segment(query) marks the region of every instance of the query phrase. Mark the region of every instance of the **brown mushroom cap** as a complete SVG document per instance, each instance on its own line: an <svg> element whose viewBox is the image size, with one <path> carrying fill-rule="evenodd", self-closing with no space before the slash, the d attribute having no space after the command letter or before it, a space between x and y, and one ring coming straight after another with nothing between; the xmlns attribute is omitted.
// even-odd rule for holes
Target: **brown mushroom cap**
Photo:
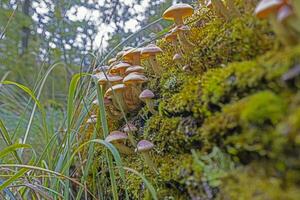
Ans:
<svg viewBox="0 0 300 200"><path fill-rule="evenodd" d="M163 18L167 20L174 20L176 17L181 16L179 17L184 18L192 15L194 11L192 6L191 6L187 4L177 4L168 8L163 14Z"/></svg>
<svg viewBox="0 0 300 200"><path fill-rule="evenodd" d="M131 131L134 132L138 130L137 127L130 123L129 123L125 125L123 129L125 131L123 132L127 132L126 133Z"/></svg>
<svg viewBox="0 0 300 200"><path fill-rule="evenodd" d="M265 18L269 17L269 15L273 13L278 11L280 8L280 7L284 5L286 3L282 0L261 0L255 10L255 15L259 18Z"/></svg>
<svg viewBox="0 0 300 200"><path fill-rule="evenodd" d="M105 96L109 96L113 94L112 91L115 91L116 92L124 90L126 87L124 84L118 84L116 85L115 85L110 88L106 91Z"/></svg>
<svg viewBox="0 0 300 200"><path fill-rule="evenodd" d="M126 69L125 71L125 75L127 75L134 72L139 73L144 73L144 67L137 65L133 66L131 66Z"/></svg>
<svg viewBox="0 0 300 200"><path fill-rule="evenodd" d="M155 95L154 94L151 90L147 89L144 90L144 92L143 90L139 96L139 97L143 102L145 100L154 98Z"/></svg>
<svg viewBox="0 0 300 200"><path fill-rule="evenodd" d="M152 150L154 148L154 144L151 142L147 140L142 140L138 142L137 147L137 152L146 152Z"/></svg>
<svg viewBox="0 0 300 200"><path fill-rule="evenodd" d="M128 138L127 134L119 131L114 131L110 133L105 139L106 142L114 143L115 142L121 142L127 140Z"/></svg>
<svg viewBox="0 0 300 200"><path fill-rule="evenodd" d="M134 58L132 57L139 55L139 57L142 49L140 48L132 48L124 52L123 57L123 59L127 61L130 61Z"/></svg>
<svg viewBox="0 0 300 200"><path fill-rule="evenodd" d="M116 58L112 58L108 60L108 65L110 65L118 60Z"/></svg>
<svg viewBox="0 0 300 200"><path fill-rule="evenodd" d="M104 76L98 79L99 84L102 85L107 83L108 82L115 83L120 82L124 79L120 76L112 75L106 75L108 76Z"/></svg>
<svg viewBox="0 0 300 200"><path fill-rule="evenodd" d="M148 81L147 77L141 74L135 73L131 73L129 74L123 79L123 83L126 85L139 83L143 83Z"/></svg>
<svg viewBox="0 0 300 200"><path fill-rule="evenodd" d="M110 73L118 73L122 71L125 71L127 68L131 66L131 65L125 62L121 62L111 68L110 71Z"/></svg>
<svg viewBox="0 0 300 200"><path fill-rule="evenodd" d="M163 52L161 48L153 44L150 44L148 45L142 49L141 54L142 57L145 58L146 58L152 55L157 55L155 54L161 53Z"/></svg>

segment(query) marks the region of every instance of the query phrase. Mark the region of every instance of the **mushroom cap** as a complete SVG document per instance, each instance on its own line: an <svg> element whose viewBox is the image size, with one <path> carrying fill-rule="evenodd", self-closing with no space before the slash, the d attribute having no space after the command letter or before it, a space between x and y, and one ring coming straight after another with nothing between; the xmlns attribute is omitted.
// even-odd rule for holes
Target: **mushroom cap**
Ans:
<svg viewBox="0 0 300 200"><path fill-rule="evenodd" d="M283 5L279 10L277 16L278 21L282 22L283 23L291 17L295 15L295 14L292 9L289 5Z"/></svg>
<svg viewBox="0 0 300 200"><path fill-rule="evenodd" d="M126 69L125 71L125 75L127 75L134 72L139 73L144 73L144 67L137 65L133 66L131 66Z"/></svg>
<svg viewBox="0 0 300 200"><path fill-rule="evenodd" d="M116 54L116 57L117 59L122 57L125 51L123 50L119 52Z"/></svg>
<svg viewBox="0 0 300 200"><path fill-rule="evenodd" d="M131 131L134 132L138 130L137 127L130 123L129 123L125 125L123 129L124 133L125 131L126 133Z"/></svg>
<svg viewBox="0 0 300 200"><path fill-rule="evenodd" d="M97 121L97 115L91 115L90 117L86 122L86 123L91 124L98 122Z"/></svg>
<svg viewBox="0 0 300 200"><path fill-rule="evenodd" d="M110 71L112 73L117 73L121 71L126 69L127 68L131 66L131 65L125 62L121 62L111 68Z"/></svg>
<svg viewBox="0 0 300 200"><path fill-rule="evenodd" d="M139 96L139 97L141 100L145 100L154 98L155 95L154 94L151 90L147 89L146 89L144 90L143 90Z"/></svg>
<svg viewBox="0 0 300 200"><path fill-rule="evenodd" d="M173 57L173 61L175 61L181 59L183 57L181 55L177 53L177 55L176 53Z"/></svg>
<svg viewBox="0 0 300 200"><path fill-rule="evenodd" d="M108 82L114 83L119 82L120 82L124 79L120 76L114 75L108 75L104 76L98 79L99 84L102 85Z"/></svg>
<svg viewBox="0 0 300 200"><path fill-rule="evenodd" d="M109 96L113 94L112 91L119 92L123 91L126 87L124 84L119 84L115 85L110 88L106 91L105 96Z"/></svg>
<svg viewBox="0 0 300 200"><path fill-rule="evenodd" d="M269 15L275 12L277 12L280 8L282 6L285 4L284 0L261 0L257 6L255 10L255 15L259 18L265 18L269 17Z"/></svg>
<svg viewBox="0 0 300 200"><path fill-rule="evenodd" d="M97 79L98 79L99 82L99 79L105 78L105 73L101 72L99 72L93 75L93 77Z"/></svg>
<svg viewBox="0 0 300 200"><path fill-rule="evenodd" d="M178 17L184 18L192 15L194 11L193 7L187 4L177 4L168 8L163 14L163 18L167 20L173 20L177 17L180 16Z"/></svg>
<svg viewBox="0 0 300 200"><path fill-rule="evenodd" d="M148 56L154 55L158 53L162 53L163 52L162 49L154 44L150 44L148 45L142 49L141 54L142 57L145 58L150 57Z"/></svg>
<svg viewBox="0 0 300 200"><path fill-rule="evenodd" d="M124 141L128 139L128 138L127 134L120 131L114 131L110 133L105 139L106 142L110 142L111 143Z"/></svg>
<svg viewBox="0 0 300 200"><path fill-rule="evenodd" d="M133 72L133 73L128 74L123 80L123 83L126 85L132 84L143 83L148 81L147 77L144 76L144 75Z"/></svg>
<svg viewBox="0 0 300 200"><path fill-rule="evenodd" d="M151 142L147 140L142 140L138 142L136 151L139 152L145 152L149 151L154 148L154 144Z"/></svg>
<svg viewBox="0 0 300 200"><path fill-rule="evenodd" d="M125 51L123 55L123 59L128 60L132 60L133 57L137 55L141 56L140 55L142 49L140 48L130 48L129 50Z"/></svg>
<svg viewBox="0 0 300 200"><path fill-rule="evenodd" d="M110 65L118 60L116 58L112 58L108 60L108 65Z"/></svg>

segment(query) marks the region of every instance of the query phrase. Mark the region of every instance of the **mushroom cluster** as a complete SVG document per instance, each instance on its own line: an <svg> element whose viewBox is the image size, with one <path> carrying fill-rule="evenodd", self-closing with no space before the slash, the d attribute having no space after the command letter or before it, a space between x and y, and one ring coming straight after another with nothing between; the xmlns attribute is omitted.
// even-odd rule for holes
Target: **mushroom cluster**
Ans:
<svg viewBox="0 0 300 200"><path fill-rule="evenodd" d="M268 19L275 33L283 44L287 46L298 44L300 40L300 1L298 0L261 0L257 6L255 10L255 14L258 18L263 19Z"/></svg>
<svg viewBox="0 0 300 200"><path fill-rule="evenodd" d="M103 66L97 67L94 71L94 76L98 81L99 84L104 92L104 101L106 108L107 113L111 119L116 119L122 116L122 112L127 113L136 110L140 105L143 101L148 105L150 100L145 101L145 100L140 98L143 88L143 84L147 82L148 80L144 73L145 69L141 64L141 60L149 61L149 66L156 76L159 76L161 74L162 70L160 66L156 60L156 55L163 52L158 46L150 43L147 47L141 48L126 47L121 51L117 53L115 58L111 58L108 62L108 66ZM149 107L149 111L155 114L153 105L152 107ZM92 103L97 103L96 100Z"/></svg>

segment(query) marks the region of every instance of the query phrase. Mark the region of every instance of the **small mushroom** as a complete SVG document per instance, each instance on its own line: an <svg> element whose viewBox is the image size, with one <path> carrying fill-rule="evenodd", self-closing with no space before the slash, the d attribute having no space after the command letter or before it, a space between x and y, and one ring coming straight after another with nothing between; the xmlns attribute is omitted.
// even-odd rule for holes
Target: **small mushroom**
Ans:
<svg viewBox="0 0 300 200"><path fill-rule="evenodd" d="M112 96L113 103L116 108L121 111L122 109L125 112L127 112L128 109L126 104L124 98L123 94L126 87L124 84L118 84L113 86L106 91L105 96Z"/></svg>
<svg viewBox="0 0 300 200"><path fill-rule="evenodd" d="M299 20L291 6L287 5L283 5L279 10L277 16L277 20L281 23L291 31L296 32L297 35L300 34L300 20Z"/></svg>
<svg viewBox="0 0 300 200"><path fill-rule="evenodd" d="M132 64L133 65L140 65L141 63L141 54L140 54L142 49L140 48L133 48L131 49L130 49L124 52L123 56L123 60L126 62L128 62Z"/></svg>
<svg viewBox="0 0 300 200"><path fill-rule="evenodd" d="M137 130L136 126L132 125L134 124L128 123L127 123L123 129L124 132L127 133L128 136L130 141L131 141L132 145L135 146L136 146L136 143L134 139L133 135Z"/></svg>
<svg viewBox="0 0 300 200"><path fill-rule="evenodd" d="M139 96L140 100L146 103L146 105L148 109L152 114L156 114L157 112L154 108L154 102L153 98L155 97L154 93L150 90L149 89L145 89Z"/></svg>
<svg viewBox="0 0 300 200"><path fill-rule="evenodd" d="M156 167L151 158L149 154L150 151L154 148L154 144L147 140L142 140L138 142L137 147L135 151L141 153L147 165L153 170L157 173L157 171Z"/></svg>
<svg viewBox="0 0 300 200"><path fill-rule="evenodd" d="M145 75L139 74L134 72L129 74L123 79L123 83L127 86L131 87L133 90L133 94L134 94L138 97L141 92L141 88L142 84L148 81L147 77L143 76Z"/></svg>
<svg viewBox="0 0 300 200"><path fill-rule="evenodd" d="M147 59L149 60L151 67L156 75L160 75L160 74L162 71L159 65L159 64L156 59L156 54L164 52L159 47L153 44L149 44L151 45L148 45L142 49L141 54L142 58Z"/></svg>
<svg viewBox="0 0 300 200"><path fill-rule="evenodd" d="M128 155L133 153L133 152L130 148L125 145L125 143L128 138L127 134L119 131L112 131L105 139L105 141L111 143L118 149L120 153Z"/></svg>
<svg viewBox="0 0 300 200"><path fill-rule="evenodd" d="M112 58L108 60L107 64L110 66L118 61L117 60L116 58Z"/></svg>
<svg viewBox="0 0 300 200"><path fill-rule="evenodd" d="M122 83L123 79L123 77L115 75L105 74L102 75L98 78L98 82L101 86L103 91L104 90L108 90L107 89L110 85L111 84L112 86L118 84Z"/></svg>
<svg viewBox="0 0 300 200"><path fill-rule="evenodd" d="M117 74L121 76L124 76L126 69L131 66L130 64L123 62L121 62L111 68L110 71L110 73Z"/></svg>
<svg viewBox="0 0 300 200"><path fill-rule="evenodd" d="M137 66L132 66L128 67L125 71L125 75L127 75L131 73L136 73L143 74L144 72L144 67L136 65Z"/></svg>
<svg viewBox="0 0 300 200"><path fill-rule="evenodd" d="M176 4L168 8L163 14L163 18L167 20L171 20L175 22L176 25L183 25L184 23L183 19L192 15L194 11L193 7L187 4L183 4L183 3L181 4Z"/></svg>
<svg viewBox="0 0 300 200"><path fill-rule="evenodd" d="M258 18L263 19L269 19L269 20L274 31L281 41L284 44L288 46L297 43L296 38L287 31L283 24L282 24L277 20L277 16L279 9L286 3L282 0L264 0L260 1L255 10L255 14Z"/></svg>
<svg viewBox="0 0 300 200"><path fill-rule="evenodd" d="M184 50L188 52L189 51L195 46L188 40L186 36L186 32L190 31L190 28L189 27L185 25L182 25L180 26L175 27L174 32L177 33L179 40L180 43Z"/></svg>

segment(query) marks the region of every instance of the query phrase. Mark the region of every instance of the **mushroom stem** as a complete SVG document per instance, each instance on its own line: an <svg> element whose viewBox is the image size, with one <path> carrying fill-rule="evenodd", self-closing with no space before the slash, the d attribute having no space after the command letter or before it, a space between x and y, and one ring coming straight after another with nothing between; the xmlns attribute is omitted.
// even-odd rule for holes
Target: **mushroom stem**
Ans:
<svg viewBox="0 0 300 200"><path fill-rule="evenodd" d="M160 75L161 71L159 64L157 63L155 55L151 55L149 58L149 61L151 66L153 70L156 75Z"/></svg>
<svg viewBox="0 0 300 200"><path fill-rule="evenodd" d="M213 7L217 15L224 18L225 20L229 20L230 19L230 15L226 7L221 0L211 0Z"/></svg>
<svg viewBox="0 0 300 200"><path fill-rule="evenodd" d="M128 147L121 143L116 143L114 144L116 148L120 151L120 153L128 155L133 154L133 151Z"/></svg>
<svg viewBox="0 0 300 200"><path fill-rule="evenodd" d="M154 101L151 99L146 99L145 102L148 109L153 115L157 113L157 112L154 108Z"/></svg>
<svg viewBox="0 0 300 200"><path fill-rule="evenodd" d="M229 12L235 16L240 16L241 15L239 11L235 5L234 2L234 0L228 0L226 1L226 5L228 8Z"/></svg>
<svg viewBox="0 0 300 200"><path fill-rule="evenodd" d="M279 23L277 19L277 15L275 14L271 14L269 18L270 22L271 25L275 33L279 38L282 43L287 46L289 46L295 44L296 44L295 40L290 34L284 26L283 24Z"/></svg>
<svg viewBox="0 0 300 200"><path fill-rule="evenodd" d="M157 173L158 173L156 166L152 160L148 152L141 152L142 155L146 163L151 169Z"/></svg>
<svg viewBox="0 0 300 200"><path fill-rule="evenodd" d="M115 92L115 96L113 96L113 105L119 110L123 109L125 113L127 110L127 106L125 102L123 97L123 93L117 92Z"/></svg>
<svg viewBox="0 0 300 200"><path fill-rule="evenodd" d="M184 49L186 51L187 51L191 50L194 46L186 37L185 33L181 32L179 32L178 35L179 41L181 45Z"/></svg>
<svg viewBox="0 0 300 200"><path fill-rule="evenodd" d="M174 21L176 25L183 25L184 23L182 17L177 17L173 19L175 20Z"/></svg>

